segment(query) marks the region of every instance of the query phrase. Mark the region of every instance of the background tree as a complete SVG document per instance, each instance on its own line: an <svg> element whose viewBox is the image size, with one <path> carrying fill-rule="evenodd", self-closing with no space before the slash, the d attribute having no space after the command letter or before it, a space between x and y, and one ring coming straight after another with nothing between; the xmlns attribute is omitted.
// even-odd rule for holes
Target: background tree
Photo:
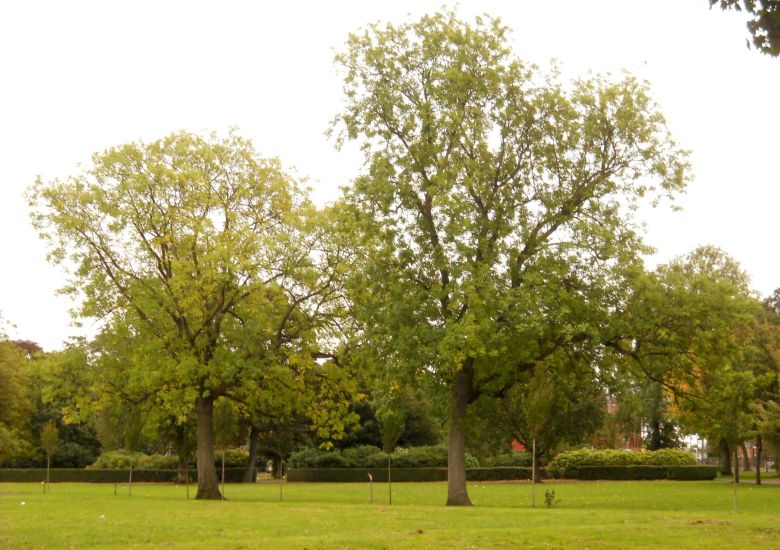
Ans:
<svg viewBox="0 0 780 550"><path fill-rule="evenodd" d="M49 421L44 426L41 431L41 445L46 455L46 482L44 486L44 492L46 492L50 479L50 468L51 458L54 454L56 450L59 438L59 431L53 422Z"/></svg>
<svg viewBox="0 0 780 550"><path fill-rule="evenodd" d="M645 195L672 193L684 187L685 158L668 136L662 118L648 97L645 86L630 78L615 83L599 78L562 85L555 75L544 76L514 58L506 43L507 29L497 20L479 17L472 26L445 12L400 25L371 25L364 33L351 35L337 61L344 71L345 110L336 121L342 139L360 139L368 167L348 193L346 222L362 233L366 268L356 275L354 304L382 364L401 379L423 374L436 378L449 395L448 505L470 505L465 480L465 422L467 407L482 393L505 391L521 370L528 370L557 350L593 343L599 327L620 301L621 281L643 248L627 209Z"/></svg>
<svg viewBox="0 0 780 550"><path fill-rule="evenodd" d="M197 421L198 498L220 498L213 458L213 401L237 384L252 377L253 363L235 361L235 348L227 344L226 336L238 322L238 311L252 298L257 305L274 306L275 283L284 279L295 266L287 264L290 227L298 222L308 205L293 181L281 171L278 161L259 159L249 143L233 134L223 139L179 133L149 144L127 144L94 156L91 170L65 181L39 182L29 191L34 224L52 245L50 259L75 266L69 290L83 297L80 316L103 318L121 314L121 320L143 346L136 346L136 366L171 408L193 411Z"/></svg>

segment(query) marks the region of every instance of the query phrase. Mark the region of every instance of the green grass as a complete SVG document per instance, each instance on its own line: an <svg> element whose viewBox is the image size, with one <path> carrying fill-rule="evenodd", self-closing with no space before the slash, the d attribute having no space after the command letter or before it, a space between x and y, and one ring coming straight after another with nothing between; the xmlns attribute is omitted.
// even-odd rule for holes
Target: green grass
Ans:
<svg viewBox="0 0 780 550"><path fill-rule="evenodd" d="M732 513L732 488L728 482L549 482L537 486L537 509L530 508L530 483L473 483L468 486L475 508L444 508L445 483L417 483L393 484L393 506L387 504L387 484L374 486L374 503L369 505L367 484L284 484L284 502L279 502L278 484L227 485L225 502L187 500L184 487L159 484L134 485L132 498L127 496L127 486L119 486L117 496L111 484L53 484L46 496L37 484L0 484L0 548L351 548L569 548L718 548L750 545L757 548L780 548L780 487L775 480L761 487L743 483L738 487L739 513ZM544 508L544 491L553 489L560 502L551 509Z"/></svg>

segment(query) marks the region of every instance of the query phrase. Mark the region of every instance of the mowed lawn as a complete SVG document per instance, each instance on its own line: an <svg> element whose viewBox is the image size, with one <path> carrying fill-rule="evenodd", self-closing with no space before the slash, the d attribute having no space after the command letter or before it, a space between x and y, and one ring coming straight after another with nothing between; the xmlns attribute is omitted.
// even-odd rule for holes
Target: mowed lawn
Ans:
<svg viewBox="0 0 780 550"><path fill-rule="evenodd" d="M375 484L370 505L368 484L334 484L290 483L282 486L284 500L280 503L278 483L226 486L227 501L187 501L184 487L160 484L135 484L130 498L125 484L115 488L109 484L53 484L45 496L39 484L0 484L0 548L321 548L601 548L780 548L780 487L775 479L762 486L745 483L738 485L738 513L732 513L732 484L721 480L709 482L548 482L537 486L537 508L530 508L530 483L471 483L469 489L475 508L447 508L445 483L393 483L393 503L389 506L387 484ZM544 506L544 492L553 489L559 502L551 509Z"/></svg>

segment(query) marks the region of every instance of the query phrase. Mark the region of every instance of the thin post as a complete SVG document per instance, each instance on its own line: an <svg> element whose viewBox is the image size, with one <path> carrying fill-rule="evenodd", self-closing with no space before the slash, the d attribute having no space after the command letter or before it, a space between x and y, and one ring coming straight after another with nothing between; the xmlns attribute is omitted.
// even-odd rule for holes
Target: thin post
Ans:
<svg viewBox="0 0 780 550"><path fill-rule="evenodd" d="M391 470L391 458L392 457L388 456L388 491L389 505L392 505L392 491Z"/></svg>
<svg viewBox="0 0 780 550"><path fill-rule="evenodd" d="M225 449L223 446L222 453L222 457L221 480L221 499L224 500L225 498L224 490L225 480Z"/></svg>
<svg viewBox="0 0 780 550"><path fill-rule="evenodd" d="M737 491L737 472L736 468L738 468L737 456L738 450L736 446L735 447L734 453L735 459L735 473L732 477L733 495L733 512L736 513L738 512Z"/></svg>
<svg viewBox="0 0 780 550"><path fill-rule="evenodd" d="M46 482L44 485L44 495L47 491L48 485L50 481L50 458L51 454L47 452L47 467L46 478Z"/></svg>
<svg viewBox="0 0 780 550"><path fill-rule="evenodd" d="M373 502L373 478L371 473L369 471L368 475L369 481L369 503L372 504Z"/></svg>
<svg viewBox="0 0 780 550"><path fill-rule="evenodd" d="M128 496L132 496L132 480L133 466L133 462L132 451L130 454L130 464L129 477L128 492Z"/></svg>
<svg viewBox="0 0 780 550"><path fill-rule="evenodd" d="M185 477L186 495L187 499L190 499L189 484L189 462L188 459L185 468Z"/></svg>
<svg viewBox="0 0 780 550"><path fill-rule="evenodd" d="M532 474L531 478L532 484L532 490L531 492L532 500L531 504L532 508L535 508L535 499L536 467L536 463L535 440L535 436L532 440Z"/></svg>
<svg viewBox="0 0 780 550"><path fill-rule="evenodd" d="M280 460L279 465L279 499L281 503L283 500L283 482L284 464L284 460Z"/></svg>

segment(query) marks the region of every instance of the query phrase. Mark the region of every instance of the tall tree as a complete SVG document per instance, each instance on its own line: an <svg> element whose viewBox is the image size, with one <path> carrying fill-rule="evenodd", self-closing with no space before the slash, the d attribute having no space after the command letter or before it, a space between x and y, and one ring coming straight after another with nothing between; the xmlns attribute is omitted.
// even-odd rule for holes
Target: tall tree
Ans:
<svg viewBox="0 0 780 550"><path fill-rule="evenodd" d="M672 194L685 186L686 157L673 142L644 85L630 77L615 83L599 77L563 84L555 74L545 76L514 58L507 44L507 28L497 20L479 17L472 26L451 13L438 13L404 25L374 25L350 38L336 62L344 69L345 110L336 120L341 139L361 140L368 171L357 179L346 200L351 224L362 232L366 257L355 282L357 312L382 364L400 377L433 376L449 395L448 505L469 505L465 476L465 422L467 407L482 393L505 391L519 370L528 370L557 350L587 346L621 298L621 282L643 248L628 210L644 195Z"/></svg>
<svg viewBox="0 0 780 550"><path fill-rule="evenodd" d="M94 155L91 169L81 175L48 183L39 180L30 190L33 223L51 244L51 259L74 267L68 290L83 298L79 315L105 319L116 314L141 346L137 346L137 376L153 384L170 403L186 402L197 418L198 498L220 498L214 462L213 400L252 375L255 363L235 360L236 351L225 338L240 317L239 310L252 300L257 308L278 306L279 284L295 266L288 264L291 229L310 207L294 181L281 171L278 161L259 159L249 142L233 134L226 138L204 137L181 132L149 144L131 143Z"/></svg>

